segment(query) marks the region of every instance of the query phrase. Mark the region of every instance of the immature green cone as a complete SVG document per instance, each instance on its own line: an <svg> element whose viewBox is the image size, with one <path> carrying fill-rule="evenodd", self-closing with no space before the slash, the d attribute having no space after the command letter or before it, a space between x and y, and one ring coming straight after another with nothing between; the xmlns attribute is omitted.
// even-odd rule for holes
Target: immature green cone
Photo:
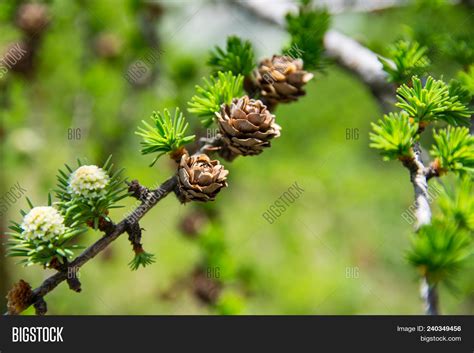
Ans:
<svg viewBox="0 0 474 353"><path fill-rule="evenodd" d="M313 74L303 70L303 61L300 59L294 59L289 56L284 56L274 55L271 59L267 58L260 62L256 75L257 86L259 87L261 96L272 106L278 103L295 101L301 96L306 95L303 86L313 78Z"/></svg>
<svg viewBox="0 0 474 353"><path fill-rule="evenodd" d="M216 160L211 160L206 154L202 154L195 156L190 156L186 154L181 157L181 159L178 170L178 183L179 197L180 201L184 203L190 201L213 201L222 188L227 186L226 178L227 180L228 171Z"/></svg>
<svg viewBox="0 0 474 353"><path fill-rule="evenodd" d="M19 282L14 284L12 288L8 293L6 299L7 297L8 303L7 301L8 313L11 315L15 315L20 313L31 304L30 302L33 294L31 286L24 280L20 280Z"/></svg>
<svg viewBox="0 0 474 353"><path fill-rule="evenodd" d="M239 155L256 155L261 153L265 147L270 147L270 139L280 136L280 126L275 123L275 117L260 100L249 99L249 97L245 96L239 99L234 99L230 105L225 104L221 106L221 110L217 115L219 127L222 136L223 146L220 152L221 156L230 161Z"/></svg>

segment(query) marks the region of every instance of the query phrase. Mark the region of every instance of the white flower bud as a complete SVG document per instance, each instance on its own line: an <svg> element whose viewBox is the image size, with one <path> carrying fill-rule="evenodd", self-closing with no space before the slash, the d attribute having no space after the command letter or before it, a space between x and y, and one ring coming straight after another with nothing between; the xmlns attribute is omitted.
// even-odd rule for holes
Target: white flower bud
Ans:
<svg viewBox="0 0 474 353"><path fill-rule="evenodd" d="M86 165L80 167L75 171L71 174L69 182L69 189L73 194L87 198L94 198L103 195L105 189L108 184L110 179L106 172L102 169L94 165Z"/></svg>
<svg viewBox="0 0 474 353"><path fill-rule="evenodd" d="M23 219L21 226L23 230L22 234L28 239L41 238L50 239L63 233L67 230L64 224L64 219L60 213L54 208L49 206L42 206L40 207L34 207Z"/></svg>

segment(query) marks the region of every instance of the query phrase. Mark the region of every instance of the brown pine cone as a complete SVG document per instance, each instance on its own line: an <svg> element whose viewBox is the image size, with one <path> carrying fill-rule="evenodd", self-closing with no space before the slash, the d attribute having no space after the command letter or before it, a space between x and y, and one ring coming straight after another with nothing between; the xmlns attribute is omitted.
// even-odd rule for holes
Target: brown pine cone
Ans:
<svg viewBox="0 0 474 353"><path fill-rule="evenodd" d="M301 96L306 95L303 86L312 79L314 75L308 72L303 70L303 61L300 59L294 59L289 56L284 56L274 55L271 59L267 58L260 62L256 75L257 86L259 87L261 96L272 106L278 103L295 101Z"/></svg>
<svg viewBox="0 0 474 353"><path fill-rule="evenodd" d="M8 293L6 299L7 297L8 303L7 301L8 313L11 315L15 315L20 313L31 304L31 299L33 294L31 286L24 280L20 280L19 282L14 284L12 288Z"/></svg>
<svg viewBox="0 0 474 353"><path fill-rule="evenodd" d="M179 225L180 230L186 237L193 238L198 236L206 224L210 220L206 213L200 210L194 210L185 216L181 221Z"/></svg>
<svg viewBox="0 0 474 353"><path fill-rule="evenodd" d="M181 159L178 170L178 185L180 202L184 203L192 200L197 201L213 201L222 188L227 186L226 178L229 172L216 160L211 160L206 154L202 154L195 156L190 156L186 154L181 157Z"/></svg>
<svg viewBox="0 0 474 353"><path fill-rule="evenodd" d="M164 8L162 4L161 4L157 1L147 1L145 2L144 3L145 9L147 10L148 16L152 19L156 19L162 16L164 12Z"/></svg>
<svg viewBox="0 0 474 353"><path fill-rule="evenodd" d="M103 32L98 35L94 40L94 47L96 54L100 57L105 59L109 59L117 57L120 53L122 48L122 43L120 39L116 34L107 32Z"/></svg>
<svg viewBox="0 0 474 353"><path fill-rule="evenodd" d="M17 18L17 23L18 27L28 34L33 35L40 34L45 28L49 21L48 9L46 5L35 3L26 3L19 8Z"/></svg>
<svg viewBox="0 0 474 353"><path fill-rule="evenodd" d="M222 289L222 284L218 280L211 278L207 276L203 269L197 268L192 275L192 287L194 295L205 304L215 304L218 299Z"/></svg>
<svg viewBox="0 0 474 353"><path fill-rule="evenodd" d="M34 58L36 54L36 47L27 41L20 41L18 42L9 44L6 48L4 52L0 52L0 54L3 59L3 66L10 67L12 71L23 74L28 75L32 73L35 67L35 62Z"/></svg>
<svg viewBox="0 0 474 353"><path fill-rule="evenodd" d="M223 147L220 151L221 156L230 161L239 155L256 155L261 153L265 147L270 147L270 140L275 137L279 137L280 133L281 127L275 123L275 118L260 100L249 99L249 97L245 96L239 99L234 99L230 105L222 105L220 113L216 113L221 134L222 134Z"/></svg>

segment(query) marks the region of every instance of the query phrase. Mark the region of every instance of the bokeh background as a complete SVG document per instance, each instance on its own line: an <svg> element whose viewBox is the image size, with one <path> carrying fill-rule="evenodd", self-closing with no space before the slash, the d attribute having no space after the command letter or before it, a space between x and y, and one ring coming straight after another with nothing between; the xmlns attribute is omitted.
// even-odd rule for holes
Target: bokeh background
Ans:
<svg viewBox="0 0 474 353"><path fill-rule="evenodd" d="M239 158L225 166L230 170L229 185L211 206L180 205L172 194L161 202L142 220L144 249L155 254L157 262L133 273L127 266L133 255L125 235L80 270L83 292L77 295L62 284L46 297L50 314L422 314L417 275L404 259L412 228L400 215L412 204L413 196L407 173L398 163L384 163L374 150L368 149L370 124L383 114L367 87L347 71L329 62L324 72L318 72L307 88L307 96L293 104L277 107L277 121L283 128L281 137L259 157ZM151 156L140 156L136 127L154 111L179 106L183 112L202 77L210 74L206 64L209 49L222 44L231 33L252 41L259 59L279 52L290 40L283 30L264 22L226 2L188 1L141 2L137 0L69 1L44 1L49 21L27 42L18 22L22 1L3 0L0 5L0 48L3 53L13 44L23 42L33 54L23 64L0 78L1 145L1 196L18 183L28 191L2 214L0 222L2 235L10 219L20 220L19 210L26 207L25 195L38 205L46 202L48 192L55 188L55 174L64 163L73 164L77 157L101 165L110 153L116 165L125 168L127 177L153 187L173 173L173 165L164 158L150 169ZM349 35L382 55L395 39L415 37L430 48L434 76L449 79L463 66L435 44L438 35L459 35L473 39L473 10L463 4L443 5L441 1L426 1L374 11L352 11L350 6L334 13L331 26ZM464 271L456 289L441 288L442 313L474 314L474 275ZM5 291L21 277L36 287L53 272L36 267L24 268L1 256L0 301L5 308ZM271 225L261 215L296 181L305 192ZM135 202L128 198L123 203L126 208L114 210L110 216L118 222ZM205 134L197 117L187 113L188 120L197 134ZM86 246L100 237L98 232L90 231L79 241ZM144 73L136 67L145 63Z"/></svg>

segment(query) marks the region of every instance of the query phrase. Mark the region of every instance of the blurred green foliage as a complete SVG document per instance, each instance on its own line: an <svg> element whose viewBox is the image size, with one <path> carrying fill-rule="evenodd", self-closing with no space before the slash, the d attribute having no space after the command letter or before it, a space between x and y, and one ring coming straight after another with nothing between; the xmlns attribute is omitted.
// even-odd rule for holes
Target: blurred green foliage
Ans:
<svg viewBox="0 0 474 353"><path fill-rule="evenodd" d="M370 133L371 142L370 147L378 149L385 160L390 160L394 159L411 157L413 154L412 146L419 127L416 122L410 123L409 116L406 112L393 113L393 112L383 116L383 120L379 120L377 124L372 123L372 125L374 132Z"/></svg>
<svg viewBox="0 0 474 353"><path fill-rule="evenodd" d="M472 175L474 172L474 137L469 132L469 128L448 126L446 129L443 129L436 132L433 137L435 142L431 151L433 156L439 159L441 167L447 171L452 171L461 175L465 174Z"/></svg>
<svg viewBox="0 0 474 353"><path fill-rule="evenodd" d="M216 46L212 52L208 64L212 66L216 72L216 73L220 71L224 72L231 71L236 77L237 75L248 76L255 68L255 55L250 41L246 40L245 41L236 36L229 36L227 39L226 50Z"/></svg>
<svg viewBox="0 0 474 353"><path fill-rule="evenodd" d="M427 70L430 64L429 58L424 54L427 52L427 48L419 45L419 43L400 40L389 47L389 58L378 57L381 62L382 62L384 70L387 72L389 81L399 84L407 83L411 78L413 76L423 75Z"/></svg>
<svg viewBox="0 0 474 353"><path fill-rule="evenodd" d="M329 28L331 21L331 17L328 11L325 9L316 8L310 1L302 1L296 14L292 13L288 13L285 18L286 22L286 28L291 37L291 42L289 46L286 50L287 54L295 57L294 51L296 54L296 58L302 58L305 64L305 69L310 70L322 69L325 65L323 38L325 33Z"/></svg>

